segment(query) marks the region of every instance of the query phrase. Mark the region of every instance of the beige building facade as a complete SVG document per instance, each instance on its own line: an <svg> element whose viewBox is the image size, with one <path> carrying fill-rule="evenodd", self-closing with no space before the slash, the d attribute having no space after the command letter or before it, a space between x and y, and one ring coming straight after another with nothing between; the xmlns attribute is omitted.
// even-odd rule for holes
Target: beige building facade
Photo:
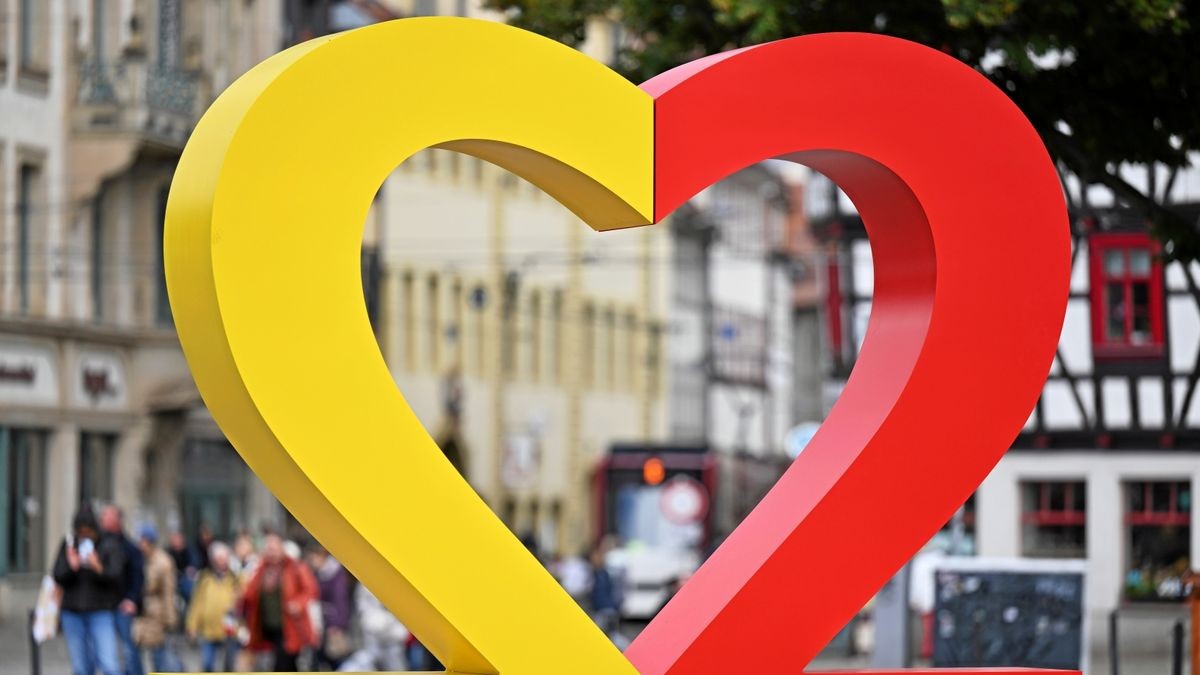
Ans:
<svg viewBox="0 0 1200 675"><path fill-rule="evenodd" d="M468 156L432 149L414 156L384 182L367 226L367 249L378 249L382 273L378 329L382 350L402 393L453 462L515 533L535 538L546 553L574 552L586 545L592 532L592 471L613 442L658 440L665 435L664 361L668 233L664 226L599 234L532 185L507 172Z"/></svg>
<svg viewBox="0 0 1200 675"><path fill-rule="evenodd" d="M163 213L174 166L200 113L232 79L280 47L281 2L209 3L186 0L0 0L0 614L24 607L81 501L116 501L134 522L154 520L162 527L193 529L201 521L225 531L283 518L277 503L250 475L208 415L192 383L172 325L161 267Z"/></svg>

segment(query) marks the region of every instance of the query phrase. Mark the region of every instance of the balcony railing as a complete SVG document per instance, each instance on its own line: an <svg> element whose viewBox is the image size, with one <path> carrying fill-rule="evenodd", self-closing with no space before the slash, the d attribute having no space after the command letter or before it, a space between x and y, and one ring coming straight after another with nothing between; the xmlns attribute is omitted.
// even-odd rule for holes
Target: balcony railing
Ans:
<svg viewBox="0 0 1200 675"><path fill-rule="evenodd" d="M111 132L116 131L132 132L174 145L182 145L195 122L198 96L198 81L195 75L189 72L136 59L120 59L112 62L89 59L80 63L76 101L78 105L76 124L79 131Z"/></svg>

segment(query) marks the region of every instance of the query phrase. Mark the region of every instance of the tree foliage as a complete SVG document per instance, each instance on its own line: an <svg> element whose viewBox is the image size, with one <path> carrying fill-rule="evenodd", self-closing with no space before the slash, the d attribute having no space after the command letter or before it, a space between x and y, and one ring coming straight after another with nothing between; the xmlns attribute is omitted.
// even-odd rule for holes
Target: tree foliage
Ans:
<svg viewBox="0 0 1200 675"><path fill-rule="evenodd" d="M1200 259L1200 226L1163 198L1174 178L1150 183L1149 189L1129 184L1117 169L1122 164L1158 165L1172 171L1188 166L1188 153L1200 150L1200 18L1187 0L488 0L489 6L506 11L511 23L577 46L586 36L589 16L605 15L619 19L629 36L616 67L636 82L702 55L790 36L827 31L862 31L893 35L935 47L977 68L1008 93L1033 122L1059 164L1089 184L1104 184L1123 202L1144 212L1166 244L1167 254L1180 259Z"/></svg>

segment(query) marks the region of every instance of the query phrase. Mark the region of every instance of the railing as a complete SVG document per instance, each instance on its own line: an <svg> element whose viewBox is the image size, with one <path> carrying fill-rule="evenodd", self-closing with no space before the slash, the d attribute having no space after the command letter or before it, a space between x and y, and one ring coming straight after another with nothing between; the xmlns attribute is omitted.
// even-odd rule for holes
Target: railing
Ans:
<svg viewBox="0 0 1200 675"><path fill-rule="evenodd" d="M181 114L190 114L194 112L197 91L196 78L191 74L181 70L132 60L121 60L112 62L90 59L80 64L78 102L86 104L115 104L134 105L143 104L159 110Z"/></svg>

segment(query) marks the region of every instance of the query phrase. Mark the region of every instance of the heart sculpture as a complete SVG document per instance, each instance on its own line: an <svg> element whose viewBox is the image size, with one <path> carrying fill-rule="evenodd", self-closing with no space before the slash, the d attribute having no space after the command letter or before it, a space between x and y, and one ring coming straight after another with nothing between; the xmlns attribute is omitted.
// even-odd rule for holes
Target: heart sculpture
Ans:
<svg viewBox="0 0 1200 675"><path fill-rule="evenodd" d="M901 40L865 34L823 34L785 40L699 59L635 87L601 64L552 41L503 25L462 19L424 18L385 23L304 43L260 63L223 93L199 123L179 163L168 205L165 249L168 289L182 345L204 401L240 454L302 524L396 613L452 672L513 674L798 672L905 561L927 541L987 475L1024 424L1049 370L1066 307L1070 256L1066 209L1054 167L1032 126L1006 96L973 70L942 53ZM622 656L456 473L395 388L364 311L359 270L362 225L375 190L400 162L428 146L457 150L496 163L535 183L600 231L659 221L699 190L749 164L772 157L802 162L832 177L856 203L869 232L875 267L875 300L861 355L840 399L816 437L755 509Z"/></svg>

